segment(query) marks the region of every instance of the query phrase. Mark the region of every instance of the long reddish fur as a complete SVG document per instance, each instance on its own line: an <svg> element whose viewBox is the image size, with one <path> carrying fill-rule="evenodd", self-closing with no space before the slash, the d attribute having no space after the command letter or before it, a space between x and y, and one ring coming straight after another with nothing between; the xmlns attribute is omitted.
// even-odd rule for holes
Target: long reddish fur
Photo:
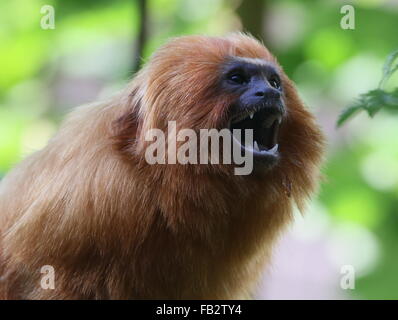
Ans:
<svg viewBox="0 0 398 320"><path fill-rule="evenodd" d="M291 220L293 205L301 208L317 186L323 147L323 137L311 114L303 106L292 83L284 73L282 79L287 115L281 129L279 141L281 160L272 171L237 177L225 166L197 165L148 165L144 159L145 142L142 135L150 128L166 129L167 121L175 120L179 128L219 128L225 121L234 97L220 91L217 86L220 67L226 58L233 56L257 58L278 63L267 49L253 38L242 34L233 34L225 37L189 36L174 39L159 49L123 93L107 102L81 107L72 113L57 134L45 148L28 157L4 178L0 186L0 297L4 299L140 299L144 298L193 299L213 299L247 298L253 291L265 264L269 261L272 245L283 227ZM40 287L40 267L51 264L55 270L55 290L45 290Z"/></svg>

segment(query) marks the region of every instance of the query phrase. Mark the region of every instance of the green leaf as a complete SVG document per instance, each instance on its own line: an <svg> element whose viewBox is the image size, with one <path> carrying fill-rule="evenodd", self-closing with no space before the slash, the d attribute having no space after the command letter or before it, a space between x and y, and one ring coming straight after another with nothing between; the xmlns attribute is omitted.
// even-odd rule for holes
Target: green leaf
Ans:
<svg viewBox="0 0 398 320"><path fill-rule="evenodd" d="M337 125L339 127L349 119L359 112L365 110L370 117L374 117L382 108L384 108L390 111L398 111L398 88L395 88L392 92L387 92L383 90L384 85L394 72L398 71L398 62L394 64L398 57L398 49L388 56L383 67L383 72L381 81L380 81L378 89L372 90L366 93L360 95L358 99L350 106L343 111L338 118Z"/></svg>
<svg viewBox="0 0 398 320"><path fill-rule="evenodd" d="M393 92L387 92L383 90L379 89L372 90L364 94L361 94L359 98L350 106L341 113L338 120L337 125L339 127L354 115L361 111L366 111L370 117L374 117L380 109L384 108L391 111L398 111L398 87Z"/></svg>
<svg viewBox="0 0 398 320"><path fill-rule="evenodd" d="M379 85L379 88L382 88L383 86L394 72L397 70L398 70L398 62L395 66L394 63L394 62L398 57L398 50L392 52L387 58L385 63L383 67L383 71L382 78Z"/></svg>
<svg viewBox="0 0 398 320"><path fill-rule="evenodd" d="M362 106L358 105L353 105L343 110L343 111L340 115L337 124L338 128L350 118L357 113L362 109Z"/></svg>

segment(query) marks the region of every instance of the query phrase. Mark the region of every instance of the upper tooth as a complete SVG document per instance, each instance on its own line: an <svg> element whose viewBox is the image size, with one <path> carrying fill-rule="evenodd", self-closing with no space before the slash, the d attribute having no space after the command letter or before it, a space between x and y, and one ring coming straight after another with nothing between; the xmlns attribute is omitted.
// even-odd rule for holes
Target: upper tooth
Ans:
<svg viewBox="0 0 398 320"><path fill-rule="evenodd" d="M258 151L260 151L258 146L257 141L254 141L254 149Z"/></svg>
<svg viewBox="0 0 398 320"><path fill-rule="evenodd" d="M253 119L254 113L255 112L253 112L249 114L250 119Z"/></svg>

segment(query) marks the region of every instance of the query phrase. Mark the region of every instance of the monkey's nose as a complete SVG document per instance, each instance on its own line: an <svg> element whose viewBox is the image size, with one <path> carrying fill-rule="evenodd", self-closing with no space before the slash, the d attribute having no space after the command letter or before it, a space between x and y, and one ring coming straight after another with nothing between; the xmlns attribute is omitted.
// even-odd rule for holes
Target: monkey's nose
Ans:
<svg viewBox="0 0 398 320"><path fill-rule="evenodd" d="M256 91L254 95L257 97L262 97L266 99L279 99L280 97L280 92L277 90L273 88L267 87L269 88L264 88Z"/></svg>

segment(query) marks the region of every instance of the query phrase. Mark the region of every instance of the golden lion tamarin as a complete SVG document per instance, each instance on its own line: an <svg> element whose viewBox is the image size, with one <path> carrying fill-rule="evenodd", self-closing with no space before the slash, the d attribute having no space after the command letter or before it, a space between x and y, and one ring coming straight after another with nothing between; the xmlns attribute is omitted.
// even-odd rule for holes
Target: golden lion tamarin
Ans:
<svg viewBox="0 0 398 320"><path fill-rule="evenodd" d="M173 39L158 50L122 93L106 102L82 107L73 112L45 148L28 157L3 179L0 188L0 297L4 299L223 299L250 297L265 263L269 260L271 247L278 234L292 217L292 206L296 204L300 208L315 189L319 178L319 168L323 147L323 137L311 114L303 106L292 83L267 49L253 38L242 34L232 34L225 37L187 36ZM168 121L175 121L178 128L199 129L253 129L254 144L252 148L241 147L254 157L254 170L248 175L235 175L230 164L149 164L144 156L148 143L144 134L153 128L167 131ZM52 266L55 273L55 288L42 288L40 268L45 265Z"/></svg>

